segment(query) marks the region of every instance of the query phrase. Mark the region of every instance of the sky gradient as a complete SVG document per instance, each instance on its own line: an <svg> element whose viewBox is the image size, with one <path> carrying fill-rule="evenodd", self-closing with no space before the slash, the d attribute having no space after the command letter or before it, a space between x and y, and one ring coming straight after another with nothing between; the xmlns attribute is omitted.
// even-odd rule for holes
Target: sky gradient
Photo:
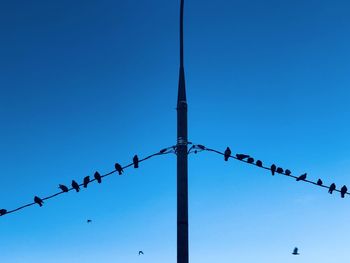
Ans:
<svg viewBox="0 0 350 263"><path fill-rule="evenodd" d="M46 196L56 192L59 183L69 185L72 179L80 181L97 170L103 173L113 170L115 161L124 165L130 163L134 154L144 157L176 143L176 104L179 58L178 32L179 20L179 1L106 1L21 1L16 0L1 3L0 14L0 167L1 175L0 208L12 209L33 201L34 195ZM325 184L336 183L339 189L345 183L350 189L350 124L350 89L350 2L337 0L329 1L235 1L221 0L211 1L185 0L184 56L188 106L189 141L223 151L229 145L233 153L247 153L269 165L273 163L291 170L295 175L307 172L310 180L322 178ZM269 172L232 160L224 162L222 157L208 152L189 155L189 198L190 262L207 263L335 262L348 260L350 239L350 198L341 199L338 193L329 196L326 190L282 176L272 177ZM79 193L72 192L47 201L42 208L34 206L0 218L0 242L1 260L7 263L106 262L176 263L176 155L164 155L142 162L139 169L127 169L122 177L110 176L99 185L95 183ZM299 247L301 255L296 257L290 254L295 246ZM145 255L137 256L138 250L143 250Z"/></svg>

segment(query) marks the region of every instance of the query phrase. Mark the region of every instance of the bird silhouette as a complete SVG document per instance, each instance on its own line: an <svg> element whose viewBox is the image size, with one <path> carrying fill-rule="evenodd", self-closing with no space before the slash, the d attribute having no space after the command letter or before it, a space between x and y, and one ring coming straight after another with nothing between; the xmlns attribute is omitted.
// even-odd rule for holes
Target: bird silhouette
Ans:
<svg viewBox="0 0 350 263"><path fill-rule="evenodd" d="M323 183L321 179L318 179L317 183L316 184L320 186L322 186Z"/></svg>
<svg viewBox="0 0 350 263"><path fill-rule="evenodd" d="M123 173L123 169L121 165L119 163L115 163L115 168L119 175L121 175Z"/></svg>
<svg viewBox="0 0 350 263"><path fill-rule="evenodd" d="M295 247L292 253L294 255L299 255L298 250L298 249L299 248Z"/></svg>
<svg viewBox="0 0 350 263"><path fill-rule="evenodd" d="M207 148L205 146L198 144L197 147L202 150L205 150Z"/></svg>
<svg viewBox="0 0 350 263"><path fill-rule="evenodd" d="M333 192L336 188L336 187L335 183L332 183L329 188L328 193L332 194Z"/></svg>
<svg viewBox="0 0 350 263"><path fill-rule="evenodd" d="M62 191L63 192L68 192L68 187L64 185L60 184L59 183L59 187Z"/></svg>
<svg viewBox="0 0 350 263"><path fill-rule="evenodd" d="M158 152L161 154L165 153L167 150L167 148L163 148L165 149L162 149Z"/></svg>
<svg viewBox="0 0 350 263"><path fill-rule="evenodd" d="M263 165L261 160L257 160L256 163L256 164L258 167L262 167L262 165Z"/></svg>
<svg viewBox="0 0 350 263"><path fill-rule="evenodd" d="M291 171L288 169L285 170L285 175L289 176L290 174L291 176Z"/></svg>
<svg viewBox="0 0 350 263"><path fill-rule="evenodd" d="M72 187L77 191L75 192L79 192L80 188L78 183L74 180L72 180L72 185L71 183Z"/></svg>
<svg viewBox="0 0 350 263"><path fill-rule="evenodd" d="M94 178L98 181L96 182L101 183L102 181L101 174L100 176L99 172L96 171L94 175Z"/></svg>
<svg viewBox="0 0 350 263"><path fill-rule="evenodd" d="M274 175L276 170L276 165L274 164L272 164L270 168L271 170L272 175Z"/></svg>
<svg viewBox="0 0 350 263"><path fill-rule="evenodd" d="M133 162L134 168L138 168L139 166L139 160L137 155L136 154L133 158Z"/></svg>
<svg viewBox="0 0 350 263"><path fill-rule="evenodd" d="M239 160L243 160L251 156L244 154L236 154L236 158Z"/></svg>
<svg viewBox="0 0 350 263"><path fill-rule="evenodd" d="M5 209L0 209L0 216L2 216L6 214L7 212L7 210Z"/></svg>
<svg viewBox="0 0 350 263"><path fill-rule="evenodd" d="M83 187L86 188L87 188L87 186L90 181L90 177L89 176L85 176L83 180Z"/></svg>
<svg viewBox="0 0 350 263"><path fill-rule="evenodd" d="M43 200L37 196L34 197L34 202L37 203L41 208L43 204Z"/></svg>
<svg viewBox="0 0 350 263"><path fill-rule="evenodd" d="M138 254L139 255L144 255L143 251L139 251Z"/></svg>
<svg viewBox="0 0 350 263"><path fill-rule="evenodd" d="M279 166L276 170L277 173L282 174L284 172L283 168L280 167Z"/></svg>
<svg viewBox="0 0 350 263"><path fill-rule="evenodd" d="M347 187L344 185L341 189L341 198L344 198L346 193L347 193Z"/></svg>
<svg viewBox="0 0 350 263"><path fill-rule="evenodd" d="M254 162L254 158L250 157L247 159L248 164L249 163L253 163Z"/></svg>
<svg viewBox="0 0 350 263"><path fill-rule="evenodd" d="M91 223L93 221L91 219L87 219L87 223Z"/></svg>
<svg viewBox="0 0 350 263"><path fill-rule="evenodd" d="M307 173L305 173L296 178L296 182L297 181L305 180L307 176Z"/></svg>
<svg viewBox="0 0 350 263"><path fill-rule="evenodd" d="M224 160L227 161L228 161L228 160L231 155L231 151L229 147L227 147L224 153Z"/></svg>

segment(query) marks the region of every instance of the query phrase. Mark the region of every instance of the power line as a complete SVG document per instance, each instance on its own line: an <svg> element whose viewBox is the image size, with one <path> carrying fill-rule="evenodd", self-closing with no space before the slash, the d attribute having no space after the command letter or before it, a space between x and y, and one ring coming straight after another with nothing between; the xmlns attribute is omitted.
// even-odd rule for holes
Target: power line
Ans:
<svg viewBox="0 0 350 263"><path fill-rule="evenodd" d="M201 144L192 144L191 142L187 142L192 146L188 150L188 154L192 153L196 153L204 151L212 152L222 156L227 157L225 159L231 158L244 163L255 166L259 168L264 169L269 171L273 174L279 174L296 179L298 181L304 182L328 189L329 193L332 193L333 191L338 192L342 194L342 196L346 195L350 195L345 185L343 186L341 190L337 189L334 183L329 186L323 184L320 178L317 182L310 180L306 179L307 174L305 173L298 176L292 175L290 170L287 169L285 170L273 164L269 168L268 166L264 166L262 161L258 160L255 161L250 155L245 154L241 154L231 155L231 150L227 151L228 147L224 153L220 151L215 149L209 148ZM135 157L138 163L145 161L155 156L167 154L172 153L177 153L177 146L172 146L163 149L156 153L150 155L144 158L139 160L137 156L134 157L133 162L127 165L122 166L115 164L120 166L121 171L135 165ZM16 212L30 206L37 204L39 202L33 202L21 206L17 208L8 211L5 209L0 209L0 216L1 216ZM105 174L101 175L98 172L94 173L99 175L99 179L95 178L90 180L89 178L87 183L89 183L102 180L102 178L112 175L114 173L119 172L120 175L122 173L115 169ZM71 187L46 197L38 200L44 201L50 199L62 194L63 194L76 189L73 187ZM79 187L84 186L84 182L78 185Z"/></svg>
<svg viewBox="0 0 350 263"><path fill-rule="evenodd" d="M280 167L277 167L274 164L269 167L263 165L263 162L259 160L255 161L250 155L244 154L237 154L234 156L230 154L226 154L218 150L212 149L200 144L193 144L188 152L191 153L197 153L202 151L206 151L211 152L237 160L244 163L256 166L262 169L268 170L272 173L284 175L295 179L298 181L307 183L315 185L329 190L329 193L332 193L333 191L341 193L343 198L344 194L350 195L350 194L347 190L346 186L344 185L341 190L336 189L336 187L334 183L329 186L323 184L322 180L319 178L317 182L310 180L306 179L306 173L302 174L298 176L292 175L290 170L287 169L285 170ZM276 167L273 169L273 165Z"/></svg>
<svg viewBox="0 0 350 263"><path fill-rule="evenodd" d="M138 162L139 163L145 161L151 158L156 156L163 155L176 152L176 146L172 146L160 150L159 152L155 153L152 154L142 159L138 160L138 157L135 155L132 163L129 164L122 167L121 166L122 170L123 170L135 165L135 156ZM0 216L6 215L11 213L18 212L18 211L31 206L37 204L37 202L33 202L21 206L17 208L8 211L5 209L0 209ZM54 198L55 197L62 194L63 194L76 189L73 187L71 187L46 197L40 199L43 201ZM118 171L117 169L114 170L109 172L105 174L101 175L97 172L94 174L98 173L99 177L100 177L99 180L95 178L88 181L88 183L90 183L96 181L103 180L101 179L108 176ZM79 187L84 186L84 183L80 183L82 184L78 184Z"/></svg>

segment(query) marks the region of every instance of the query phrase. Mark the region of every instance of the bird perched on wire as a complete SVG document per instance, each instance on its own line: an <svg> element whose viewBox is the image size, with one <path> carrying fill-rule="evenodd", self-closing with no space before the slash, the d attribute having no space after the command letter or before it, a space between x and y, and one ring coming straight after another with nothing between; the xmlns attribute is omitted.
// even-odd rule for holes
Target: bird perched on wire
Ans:
<svg viewBox="0 0 350 263"><path fill-rule="evenodd" d="M228 161L228 160L231 155L231 151L229 147L227 147L224 153L224 160L227 161Z"/></svg>
<svg viewBox="0 0 350 263"><path fill-rule="evenodd" d="M277 173L282 174L284 172L283 168L280 167L279 166L276 170Z"/></svg>
<svg viewBox="0 0 350 263"><path fill-rule="evenodd" d="M271 170L272 175L274 176L276 169L276 165L274 164L272 164L270 168Z"/></svg>
<svg viewBox="0 0 350 263"><path fill-rule="evenodd" d="M285 170L285 175L289 176L290 174L291 176L291 171L288 169Z"/></svg>
<svg viewBox="0 0 350 263"><path fill-rule="evenodd" d="M236 158L239 160L243 160L251 156L244 154L236 154Z"/></svg>
<svg viewBox="0 0 350 263"><path fill-rule="evenodd" d="M139 251L138 254L139 255L144 255L143 251Z"/></svg>
<svg viewBox="0 0 350 263"><path fill-rule="evenodd" d="M298 250L298 249L299 248L295 247L292 253L294 255L299 255Z"/></svg>
<svg viewBox="0 0 350 263"><path fill-rule="evenodd" d="M34 197L34 202L37 203L41 208L43 204L43 200L37 196Z"/></svg>
<svg viewBox="0 0 350 263"><path fill-rule="evenodd" d="M0 216L2 216L6 214L7 212L7 210L5 209L0 209Z"/></svg>
<svg viewBox="0 0 350 263"><path fill-rule="evenodd" d="M61 189L63 193L64 192L68 192L68 190L69 190L67 186L60 184L59 185L59 189Z"/></svg>
<svg viewBox="0 0 350 263"><path fill-rule="evenodd" d="M75 192L79 192L80 188L78 183L74 180L72 180L72 185L71 183L72 187L77 191Z"/></svg>
<svg viewBox="0 0 350 263"><path fill-rule="evenodd" d="M158 152L161 154L165 153L168 149L166 148L162 149Z"/></svg>
<svg viewBox="0 0 350 263"><path fill-rule="evenodd" d="M261 160L257 160L256 163L256 164L258 167L262 167L262 165L263 165Z"/></svg>
<svg viewBox="0 0 350 263"><path fill-rule="evenodd" d="M121 165L119 163L115 163L115 168L119 175L121 175L123 173L123 169Z"/></svg>
<svg viewBox="0 0 350 263"><path fill-rule="evenodd" d="M133 158L133 162L134 168L138 168L139 166L139 160L137 155L136 154Z"/></svg>
<svg viewBox="0 0 350 263"><path fill-rule="evenodd" d="M205 150L207 148L203 145L197 144L199 145L195 145L201 150Z"/></svg>
<svg viewBox="0 0 350 263"><path fill-rule="evenodd" d="M346 193L347 193L347 187L344 185L341 189L341 198L344 198Z"/></svg>
<svg viewBox="0 0 350 263"><path fill-rule="evenodd" d="M320 186L322 186L323 183L321 179L318 179L317 183L316 184Z"/></svg>
<svg viewBox="0 0 350 263"><path fill-rule="evenodd" d="M90 181L90 177L89 176L85 176L83 180L83 187L86 188L87 188L87 186Z"/></svg>
<svg viewBox="0 0 350 263"><path fill-rule="evenodd" d="M335 183L332 183L329 188L328 193L332 194L333 192L336 188L336 187Z"/></svg>
<svg viewBox="0 0 350 263"><path fill-rule="evenodd" d="M249 163L253 163L254 162L254 158L250 157L247 159L248 164Z"/></svg>
<svg viewBox="0 0 350 263"><path fill-rule="evenodd" d="M305 173L296 178L296 182L297 181L305 180L307 176L307 173Z"/></svg>
<svg viewBox="0 0 350 263"><path fill-rule="evenodd" d="M98 181L96 182L101 183L102 181L101 174L100 176L99 172L96 171L94 175L94 178Z"/></svg>

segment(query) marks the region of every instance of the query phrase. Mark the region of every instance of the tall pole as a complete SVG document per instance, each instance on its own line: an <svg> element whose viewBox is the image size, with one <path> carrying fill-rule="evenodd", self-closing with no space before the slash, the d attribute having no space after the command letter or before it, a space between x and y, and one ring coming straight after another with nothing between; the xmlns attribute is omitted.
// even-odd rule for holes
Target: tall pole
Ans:
<svg viewBox="0 0 350 263"><path fill-rule="evenodd" d="M187 129L187 107L185 83L183 55L183 18L184 0L181 0L180 9L180 60L179 77L178 88L177 111L177 263L189 263L189 249L188 226L188 161L187 144L188 140Z"/></svg>

